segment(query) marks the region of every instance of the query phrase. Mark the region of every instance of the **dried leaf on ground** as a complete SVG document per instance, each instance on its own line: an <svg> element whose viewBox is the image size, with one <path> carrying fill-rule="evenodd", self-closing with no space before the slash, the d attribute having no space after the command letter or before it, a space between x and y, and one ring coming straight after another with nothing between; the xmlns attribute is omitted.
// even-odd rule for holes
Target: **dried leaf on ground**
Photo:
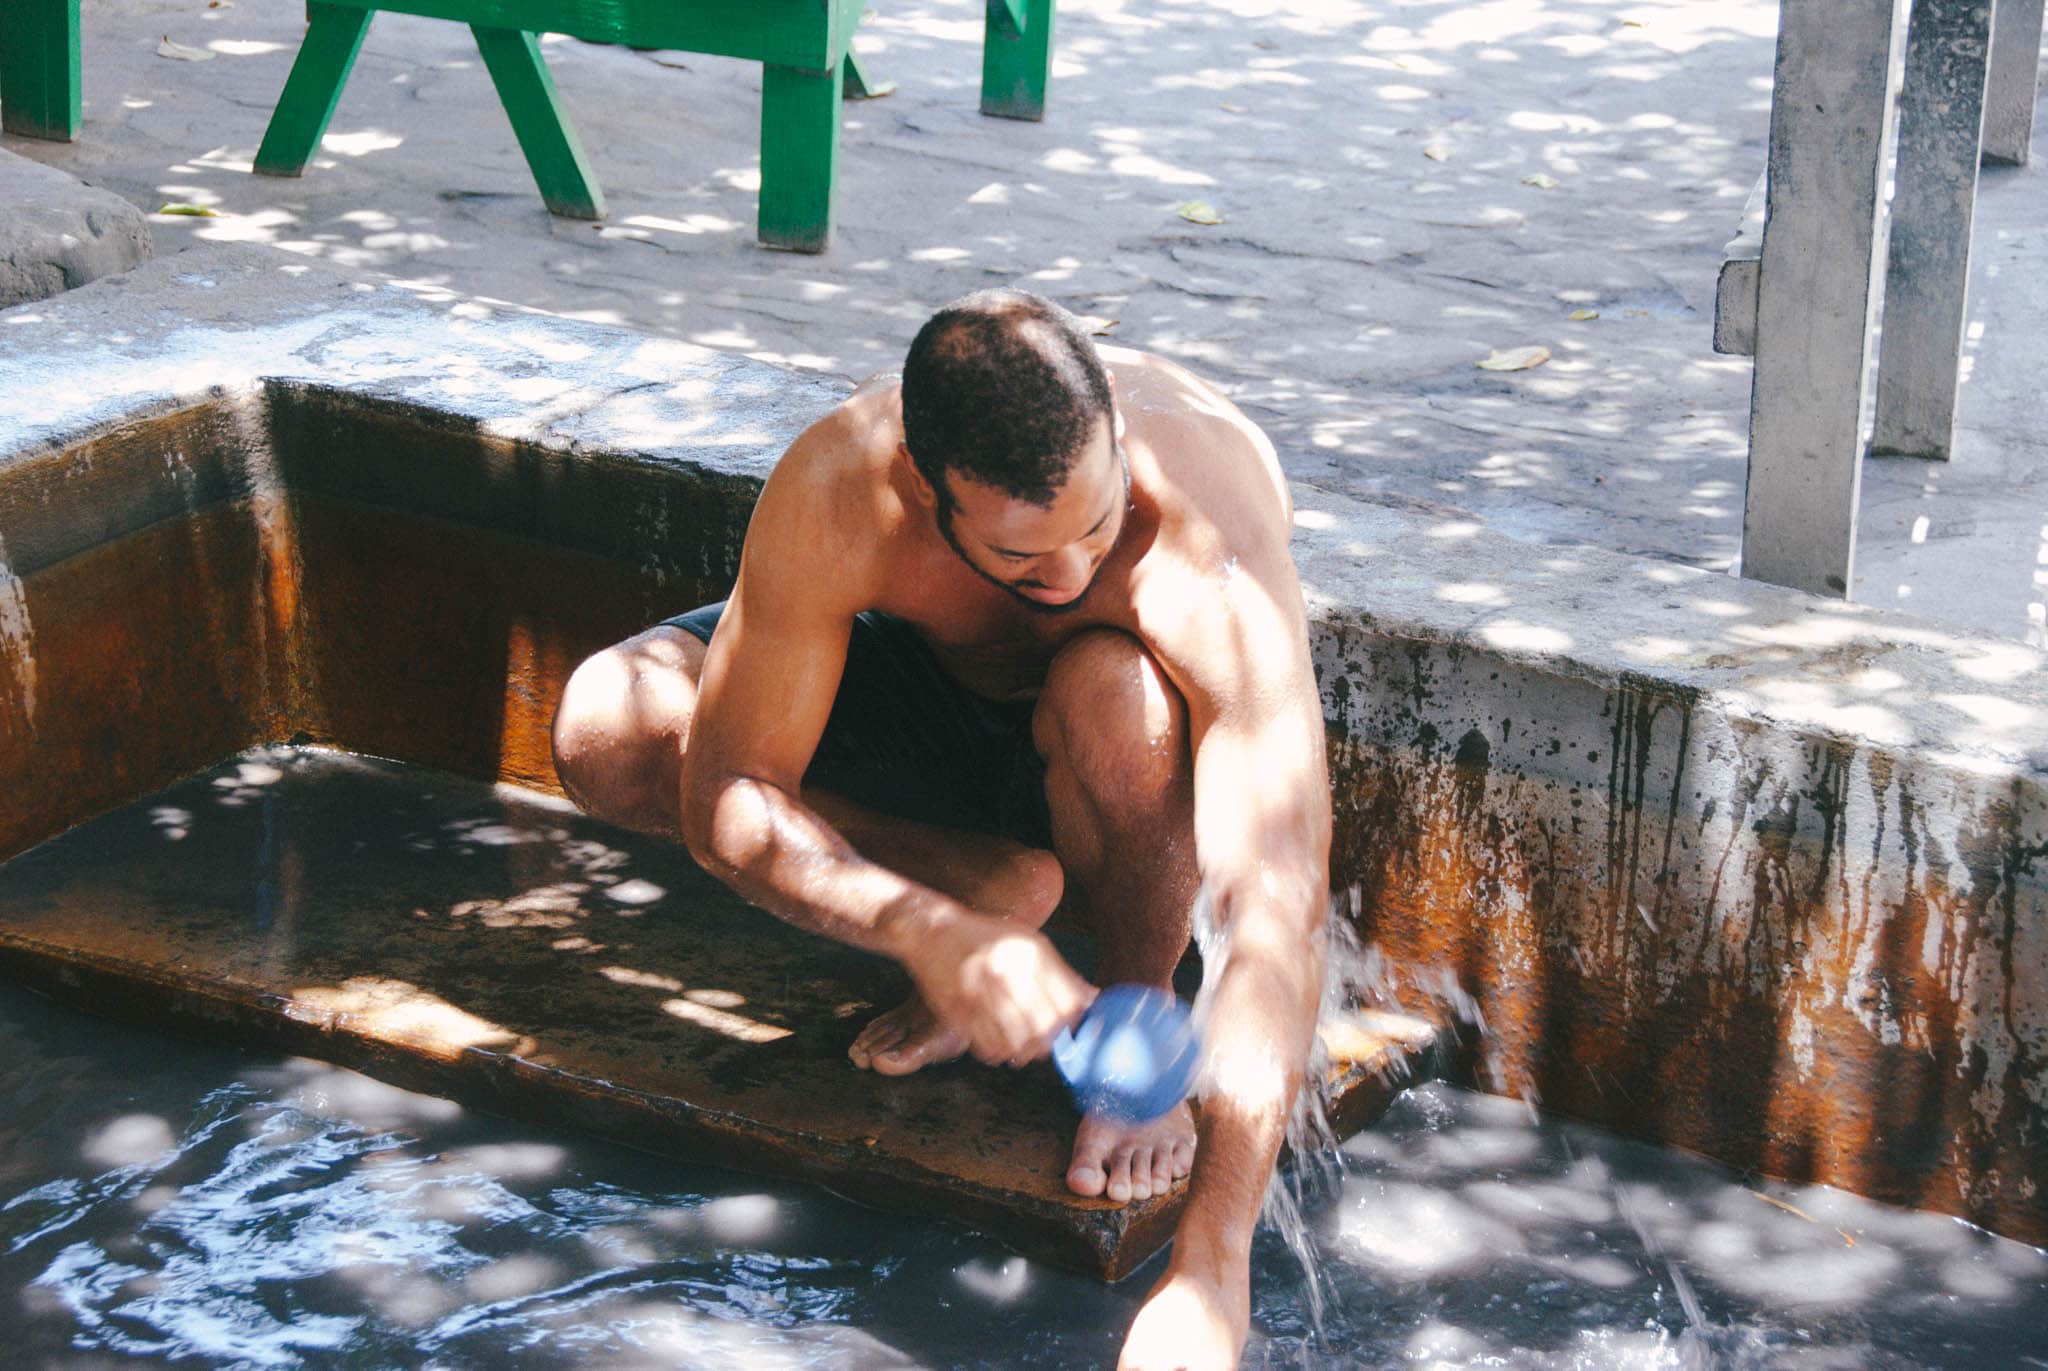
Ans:
<svg viewBox="0 0 2048 1371"><path fill-rule="evenodd" d="M1213 206L1202 200L1191 200L1178 205L1177 212L1179 217L1189 222L1202 225L1217 225L1222 223L1223 219Z"/></svg>
<svg viewBox="0 0 2048 1371"><path fill-rule="evenodd" d="M862 91L852 97L858 99L877 99L885 97L898 89L898 83L894 80L880 80L864 87Z"/></svg>
<svg viewBox="0 0 2048 1371"><path fill-rule="evenodd" d="M180 202L171 202L161 206L155 213L159 215L194 217L221 217L218 211L206 206Z"/></svg>
<svg viewBox="0 0 2048 1371"><path fill-rule="evenodd" d="M1549 361L1551 354L1545 346L1533 345L1503 350L1497 349L1488 356L1476 363L1477 368L1493 371L1520 371L1540 366Z"/></svg>
<svg viewBox="0 0 2048 1371"><path fill-rule="evenodd" d="M1243 105L1230 102L1221 102L1219 108L1225 112L1240 115L1248 112L1248 108Z"/></svg>
<svg viewBox="0 0 2048 1371"><path fill-rule="evenodd" d="M162 37L156 51L159 56L176 60L196 62L212 60L216 55L213 51L173 42L167 35Z"/></svg>
<svg viewBox="0 0 2048 1371"><path fill-rule="evenodd" d="M682 61L659 52L648 52L643 54L656 64L679 71L687 71L691 68Z"/></svg>
<svg viewBox="0 0 2048 1371"><path fill-rule="evenodd" d="M1092 315L1080 315L1078 320L1091 335L1106 336L1112 333L1121 321L1116 318Z"/></svg>
<svg viewBox="0 0 2048 1371"><path fill-rule="evenodd" d="M1535 172L1521 178L1521 184L1544 190L1555 189L1559 184L1558 180L1544 172Z"/></svg>
<svg viewBox="0 0 2048 1371"><path fill-rule="evenodd" d="M1572 321L1580 322L1594 320L1600 317L1598 311L1582 308L1571 312L1567 317Z"/></svg>
<svg viewBox="0 0 2048 1371"><path fill-rule="evenodd" d="M1426 144L1422 150L1422 154L1427 158L1433 161L1442 162L1447 160L1450 154L1449 146L1439 141Z"/></svg>

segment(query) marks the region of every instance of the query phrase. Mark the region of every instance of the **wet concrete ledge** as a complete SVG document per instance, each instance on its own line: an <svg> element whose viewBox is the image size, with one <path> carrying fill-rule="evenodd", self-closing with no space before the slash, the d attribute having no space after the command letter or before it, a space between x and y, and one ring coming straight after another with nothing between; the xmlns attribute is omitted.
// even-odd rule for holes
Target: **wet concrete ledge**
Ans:
<svg viewBox="0 0 2048 1371"><path fill-rule="evenodd" d="M1336 774L1338 883L1357 889L1360 925L1418 987L1449 975L1477 1000L1491 1030L1485 1077L1494 1088L1748 1167L1959 1214L2026 1241L2048 1240L2048 692L2038 648L1606 552L1516 544L1432 511L1360 504L1301 487L1296 551L1309 589ZM335 517L376 507L375 448L400 431L471 435L515 484L609 462L671 473L739 506L791 436L843 392L832 384L691 347L558 320L516 316L468 319L391 287L341 281L264 255L187 255L0 320L0 485L17 468L202 400L244 408L264 435L248 483L253 510L290 479L329 486ZM644 578L689 593L728 570L741 525L729 520L715 549L701 526L686 549L642 548ZM546 684L574 658L531 651L500 666L533 697L499 732L510 740L544 714ZM499 748L517 779L535 766L531 742ZM566 511L551 537L604 540ZM307 435L356 434L323 457ZM0 503L0 538L20 542L19 521Z"/></svg>

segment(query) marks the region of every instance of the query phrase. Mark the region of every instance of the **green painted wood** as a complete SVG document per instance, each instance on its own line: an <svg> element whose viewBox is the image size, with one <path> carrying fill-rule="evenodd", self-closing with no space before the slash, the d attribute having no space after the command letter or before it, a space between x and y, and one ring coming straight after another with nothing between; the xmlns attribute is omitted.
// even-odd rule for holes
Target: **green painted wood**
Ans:
<svg viewBox="0 0 2048 1371"><path fill-rule="evenodd" d="M76 140L82 120L79 0L0 0L0 127L19 136L58 141Z"/></svg>
<svg viewBox="0 0 2048 1371"><path fill-rule="evenodd" d="M314 0L308 4L309 28L253 163L253 170L260 175L294 177L301 175L320 143L368 29L373 11Z"/></svg>
<svg viewBox="0 0 2048 1371"><path fill-rule="evenodd" d="M514 132L550 212L563 217L594 220L604 217L603 197L540 52L535 33L473 25L472 30Z"/></svg>
<svg viewBox="0 0 2048 1371"><path fill-rule="evenodd" d="M865 70L856 53L849 47L844 61L843 94L845 99L862 100L882 97L894 91L898 84L892 80L877 79Z"/></svg>
<svg viewBox="0 0 2048 1371"><path fill-rule="evenodd" d="M822 70L843 57L847 25L840 19L848 0L575 0L332 0L349 8L392 11L489 27L540 33L559 33L591 41L639 47L677 49ZM860 0L852 0L853 17L858 18Z"/></svg>
<svg viewBox="0 0 2048 1371"><path fill-rule="evenodd" d="M764 69L761 146L762 176L757 235L764 245L802 252L821 252L828 244L844 70L843 62L836 62L825 72L770 65Z"/></svg>
<svg viewBox="0 0 2048 1371"><path fill-rule="evenodd" d="M1035 121L1043 118L1053 32L1054 0L988 0L985 33L981 111L986 115Z"/></svg>

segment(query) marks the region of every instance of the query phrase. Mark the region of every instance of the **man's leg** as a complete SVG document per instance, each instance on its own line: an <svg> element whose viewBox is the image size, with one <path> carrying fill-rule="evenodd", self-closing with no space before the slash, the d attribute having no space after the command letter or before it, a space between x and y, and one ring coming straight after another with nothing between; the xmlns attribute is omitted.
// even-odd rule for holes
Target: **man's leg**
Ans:
<svg viewBox="0 0 2048 1371"><path fill-rule="evenodd" d="M1183 702L1154 659L1136 639L1120 631L1094 630L1074 638L1054 660L1034 721L1034 737L1047 763L1046 790L1056 851L1069 881L1069 899L1093 927L1100 953L1094 979L1103 986L1130 981L1169 989L1173 970L1188 947L1198 876L1193 830L1192 765ZM1184 1104L1154 1124L1133 1127L1090 1116L1079 1126L1067 1180L1075 1192L1120 1201L1162 1193L1190 1170L1194 1148L1193 1118Z"/></svg>
<svg viewBox="0 0 2048 1371"><path fill-rule="evenodd" d="M680 841L680 776L706 643L684 629L662 624L592 657L571 676L556 716L553 735L556 772L569 796L586 812L622 827ZM951 830L875 812L829 792L807 787L802 797L868 859L939 890L975 910L1041 926L1058 903L1064 885L1059 863L1051 853L988 834ZM966 1043L942 1031L917 996L869 1023L849 1052L856 1064L895 1076L959 1055Z"/></svg>

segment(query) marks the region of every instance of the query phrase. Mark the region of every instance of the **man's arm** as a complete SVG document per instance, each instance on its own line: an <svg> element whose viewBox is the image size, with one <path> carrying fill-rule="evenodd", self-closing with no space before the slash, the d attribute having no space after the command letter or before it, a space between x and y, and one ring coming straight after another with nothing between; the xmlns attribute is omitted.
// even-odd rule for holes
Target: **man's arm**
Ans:
<svg viewBox="0 0 2048 1371"><path fill-rule="evenodd" d="M864 513L849 519L828 458L831 446L860 440L858 425L842 414L820 422L799 439L768 481L749 527L738 583L706 654L681 770L683 840L699 862L749 900L795 926L895 958L909 970L936 1016L965 1033L976 1057L993 1062L1035 1060L1088 1003L1091 990L1038 933L971 910L930 888L865 859L801 797L802 780L828 719L844 666L853 617L874 600L880 573L875 531Z"/></svg>
<svg viewBox="0 0 2048 1371"><path fill-rule="evenodd" d="M1248 1332L1248 1254L1264 1196L1310 1056L1321 995L1327 934L1330 807L1321 706L1310 660L1301 591L1283 541L1268 537L1263 555L1246 554L1202 613L1188 618L1185 641L1160 644L1187 702L1193 751L1196 842L1222 952L1206 969L1205 1070L1195 1165L1169 1268L1133 1326L1122 1364L1131 1368L1233 1366Z"/></svg>

